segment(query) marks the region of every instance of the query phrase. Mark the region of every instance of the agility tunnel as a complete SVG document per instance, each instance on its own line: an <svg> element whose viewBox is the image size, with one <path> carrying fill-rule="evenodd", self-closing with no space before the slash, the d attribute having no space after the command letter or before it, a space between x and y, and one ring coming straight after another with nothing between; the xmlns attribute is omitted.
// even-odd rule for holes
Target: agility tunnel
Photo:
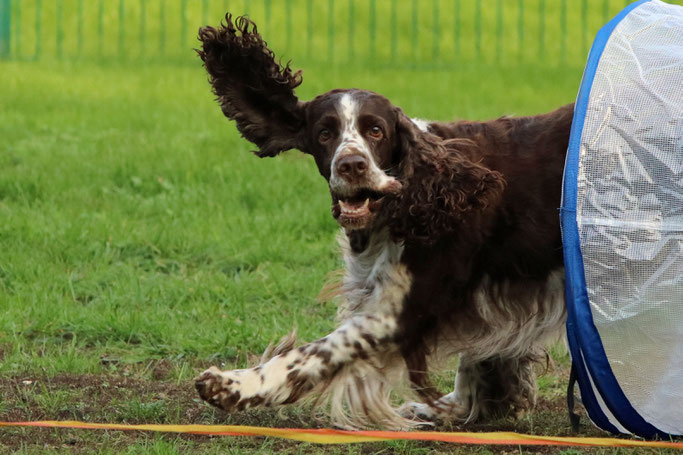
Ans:
<svg viewBox="0 0 683 455"><path fill-rule="evenodd" d="M561 215L566 272L567 332L573 367L583 402L592 421L601 428L612 432L662 438L683 434L683 7L670 5L657 0L643 0L630 5L600 30L591 48L576 104L564 176Z"/></svg>

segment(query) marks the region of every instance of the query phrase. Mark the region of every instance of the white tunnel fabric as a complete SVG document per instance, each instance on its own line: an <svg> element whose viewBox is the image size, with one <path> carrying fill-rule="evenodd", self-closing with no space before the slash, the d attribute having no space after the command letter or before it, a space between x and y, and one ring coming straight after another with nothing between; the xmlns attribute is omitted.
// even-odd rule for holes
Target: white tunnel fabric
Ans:
<svg viewBox="0 0 683 455"><path fill-rule="evenodd" d="M601 30L592 48L577 102L565 173L562 214L563 238L566 256L569 242L578 242L578 260L566 260L567 287L576 290L567 293L569 340L573 359L591 383L580 388L583 394L594 394L595 409L588 412L600 427L601 418L612 423L611 431L627 430L642 436L683 434L683 8L654 0L639 2L627 8Z"/></svg>

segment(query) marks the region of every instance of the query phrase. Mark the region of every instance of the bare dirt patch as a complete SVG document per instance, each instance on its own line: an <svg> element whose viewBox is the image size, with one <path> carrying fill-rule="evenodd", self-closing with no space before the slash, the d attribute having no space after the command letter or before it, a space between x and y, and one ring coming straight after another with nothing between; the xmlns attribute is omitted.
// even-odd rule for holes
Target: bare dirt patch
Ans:
<svg viewBox="0 0 683 455"><path fill-rule="evenodd" d="M113 375L78 375L64 374L51 377L18 377L0 378L1 402L0 421L75 420L94 422L131 423L225 424L316 428L325 426L325 422L313 418L309 410L298 408L287 408L280 412L273 410L253 411L230 415L209 407L197 398L191 383L168 382ZM203 452L211 446L223 447L245 452L263 452L348 453L346 448L324 447L288 441L257 438L235 438L192 435L159 434L131 431L78 430L16 427L0 429L0 449L11 451L34 448L37 453L45 449L87 452L104 448L117 450L136 444L148 445L160 440L168 442L182 452ZM450 425L439 428L445 431L513 431L536 434L571 435L563 396L540 398L536 412L520 420L503 419L485 424L472 424L465 426ZM402 452L407 453L441 452L472 453L475 448L442 443L416 442L362 444L355 447L354 453ZM476 449L480 453L519 453L519 449L503 446ZM559 449L550 447L531 447L523 449L523 453L555 453ZM590 426L584 416L582 435L604 435ZM608 451L594 449L594 453L612 453ZM161 364L160 370L169 367Z"/></svg>

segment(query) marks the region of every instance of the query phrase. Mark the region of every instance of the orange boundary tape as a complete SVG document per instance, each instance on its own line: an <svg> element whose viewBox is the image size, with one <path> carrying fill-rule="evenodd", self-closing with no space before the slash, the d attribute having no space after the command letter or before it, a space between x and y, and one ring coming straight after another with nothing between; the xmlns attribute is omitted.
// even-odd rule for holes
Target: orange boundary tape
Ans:
<svg viewBox="0 0 683 455"><path fill-rule="evenodd" d="M460 432L437 432L353 431L326 429L277 428L227 425L172 425L150 424L133 425L125 424L93 423L74 421L35 421L33 422L0 422L0 427L26 426L37 427L147 431L232 436L267 436L323 444L357 443L396 440L438 441L465 444L518 445L590 446L615 447L643 447L677 449L683 449L683 442L648 441L629 439L607 438L539 436L509 432L484 432L480 433Z"/></svg>

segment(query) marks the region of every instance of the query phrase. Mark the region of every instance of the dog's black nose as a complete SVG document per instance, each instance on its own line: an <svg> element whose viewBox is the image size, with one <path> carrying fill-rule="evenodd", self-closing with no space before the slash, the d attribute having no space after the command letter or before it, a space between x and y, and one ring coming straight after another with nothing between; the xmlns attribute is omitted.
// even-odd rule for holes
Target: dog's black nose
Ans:
<svg viewBox="0 0 683 455"><path fill-rule="evenodd" d="M351 154L341 157L336 164L336 171L340 176L349 181L357 179L364 175L368 168L368 161L362 154Z"/></svg>

